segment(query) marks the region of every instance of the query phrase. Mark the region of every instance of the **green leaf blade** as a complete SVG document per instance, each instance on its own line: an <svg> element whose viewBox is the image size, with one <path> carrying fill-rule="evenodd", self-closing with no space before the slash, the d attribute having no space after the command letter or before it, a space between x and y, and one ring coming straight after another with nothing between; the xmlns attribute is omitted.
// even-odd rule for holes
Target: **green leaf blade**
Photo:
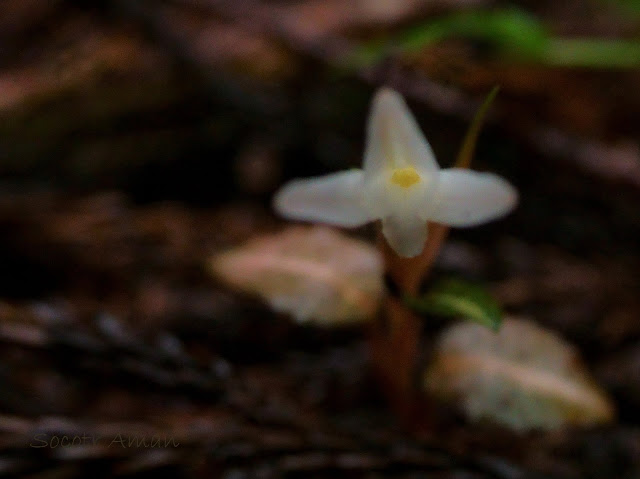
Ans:
<svg viewBox="0 0 640 479"><path fill-rule="evenodd" d="M437 283L426 295L416 298L405 298L406 304L417 312L424 314L433 314L456 318L460 317L478 323L495 331L499 330L503 315L500 307L484 288L474 284L459 280L449 279Z"/></svg>

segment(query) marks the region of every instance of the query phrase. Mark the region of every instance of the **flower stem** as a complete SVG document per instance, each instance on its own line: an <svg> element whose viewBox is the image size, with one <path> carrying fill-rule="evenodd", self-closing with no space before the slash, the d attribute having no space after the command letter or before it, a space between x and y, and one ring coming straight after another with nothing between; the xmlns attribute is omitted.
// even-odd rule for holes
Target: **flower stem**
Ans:
<svg viewBox="0 0 640 479"><path fill-rule="evenodd" d="M435 223L428 223L428 238L421 254L413 258L405 258L398 256L388 244L383 235L379 233L379 244L383 255L386 275L394 287L385 298L384 309L385 321L375 322L371 332L371 344L372 358L376 372L389 402L394 411L406 427L415 431L420 428L427 427L432 420L429 415L419 414L425 409L424 399L420 393L418 361L423 320L414 313L402 300L407 296L418 296L421 284L436 258L449 231L448 226ZM480 130L489 108L498 91L496 86L489 94L477 112L466 134L456 159L455 166L459 168L469 168Z"/></svg>
<svg viewBox="0 0 640 479"><path fill-rule="evenodd" d="M414 258L401 258L389 246L380 234L380 246L383 253L385 268L389 279L397 289L397 294L388 294L385 299L384 314L386 321L374 323L371 336L373 362L378 376L391 407L403 423L412 428L417 427L416 414L420 396L416 387L417 364L423 320L407 307L401 299L406 295L417 296L422 281L433 263L449 229L443 225L429 223L429 237L421 254Z"/></svg>

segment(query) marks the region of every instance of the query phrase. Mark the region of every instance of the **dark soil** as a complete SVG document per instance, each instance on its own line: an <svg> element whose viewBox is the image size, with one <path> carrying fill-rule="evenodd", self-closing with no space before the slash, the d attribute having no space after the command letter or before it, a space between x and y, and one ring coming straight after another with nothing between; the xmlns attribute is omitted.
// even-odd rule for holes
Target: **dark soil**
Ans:
<svg viewBox="0 0 640 479"><path fill-rule="evenodd" d="M0 474L6 477L154 477L163 472L177 477L272 478L280 477L589 478L640 478L640 250L640 136L640 72L548 68L502 62L476 45L460 40L444 42L423 55L394 58L365 70L341 70L338 57L351 42L442 12L462 8L464 2L441 1L434 8L410 1L391 21L355 13L340 2L288 1L228 1L98 2L5 0L0 7L0 457ZM406 95L442 164L451 163L474 109L494 83L503 87L479 144L474 168L495 170L516 184L522 197L518 210L505 220L476 229L454 231L439 258L433 275L455 274L485 283L510 313L531 317L576 344L597 381L612 395L618 410L617 423L596 429L517 434L490 424L470 424L450 405L439 405L432 431L417 436L401 428L388 409L370 371L365 331L359 327L328 329L299 324L273 312L258 299L227 290L207 273L207 259L214 253L285 225L269 210L270 196L285 180L359 165L366 112L373 90L387 83ZM639 25L606 9L597 26L580 16L569 26L551 1L530 6L559 32L622 34ZM425 352L444 323L432 321L425 324ZM373 240L374 228L366 227L352 234Z"/></svg>

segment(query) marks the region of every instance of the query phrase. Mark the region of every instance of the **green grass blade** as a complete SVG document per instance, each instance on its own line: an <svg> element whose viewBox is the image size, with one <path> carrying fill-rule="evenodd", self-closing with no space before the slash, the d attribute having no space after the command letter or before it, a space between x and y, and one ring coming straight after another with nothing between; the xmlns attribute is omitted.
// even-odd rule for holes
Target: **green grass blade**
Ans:
<svg viewBox="0 0 640 479"><path fill-rule="evenodd" d="M476 113L466 133L455 162L455 166L459 168L469 168L474 155L476 145L479 134L486 118L487 113L496 96L499 91L499 87L495 86L490 92L481 106Z"/></svg>

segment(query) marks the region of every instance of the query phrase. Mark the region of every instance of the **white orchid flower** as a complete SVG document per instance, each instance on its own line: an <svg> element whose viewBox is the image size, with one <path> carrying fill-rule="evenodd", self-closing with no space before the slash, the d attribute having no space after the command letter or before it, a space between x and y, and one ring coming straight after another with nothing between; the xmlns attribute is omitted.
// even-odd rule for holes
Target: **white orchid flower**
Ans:
<svg viewBox="0 0 640 479"><path fill-rule="evenodd" d="M320 222L347 227L356 227L378 219L382 219L382 231L387 241L400 257L414 257L422 252L427 236L427 221L458 227L474 226L503 216L515 207L518 197L516 189L502 178L494 174L477 172L458 168L440 169L432 150L400 94L384 87L375 95L369 119L363 169L355 169L314 178L293 180L280 189L274 199L275 210L287 219Z"/></svg>

